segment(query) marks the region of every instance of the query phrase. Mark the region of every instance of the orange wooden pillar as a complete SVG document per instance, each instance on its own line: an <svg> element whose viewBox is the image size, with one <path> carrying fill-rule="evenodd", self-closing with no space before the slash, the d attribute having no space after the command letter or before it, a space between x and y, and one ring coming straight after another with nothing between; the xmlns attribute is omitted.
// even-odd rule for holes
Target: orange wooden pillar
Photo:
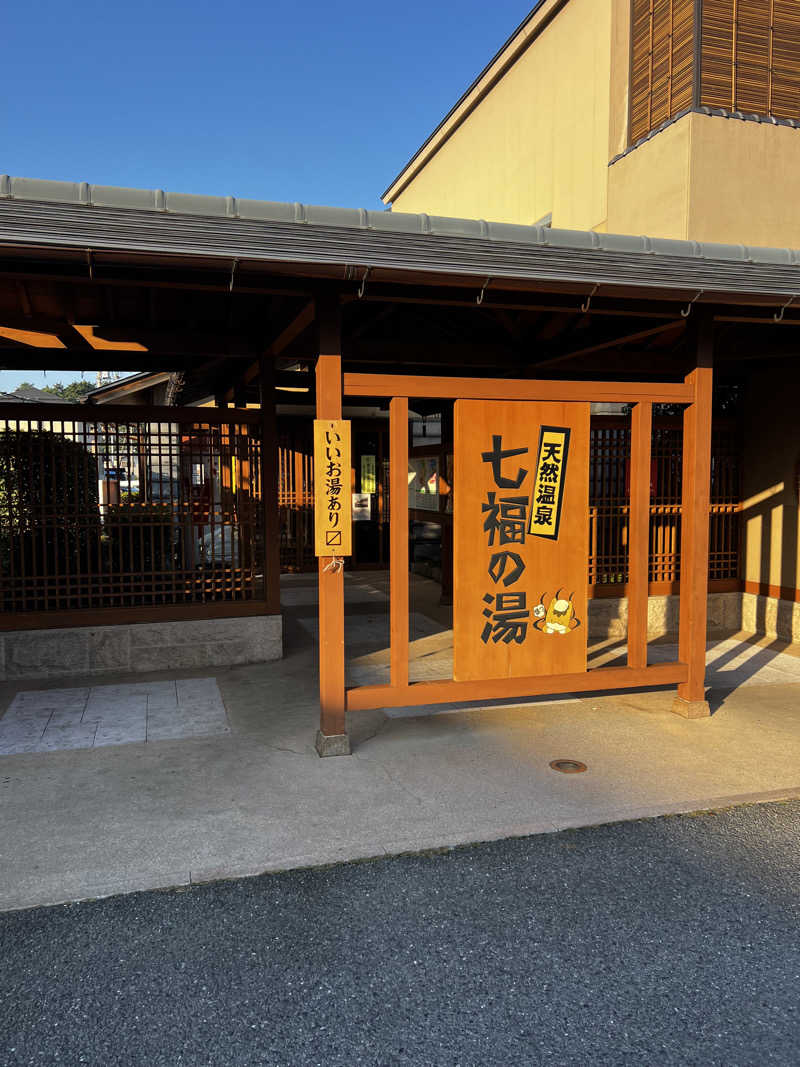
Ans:
<svg viewBox="0 0 800 1067"><path fill-rule="evenodd" d="M316 739L316 749L320 756L347 755L351 752L345 717L344 577L342 569L325 569L331 560L318 558L318 582L320 727ZM316 368L316 419L342 419L342 383L340 309L336 298L321 297L317 301L317 317L319 329L319 353Z"/></svg>
<svg viewBox="0 0 800 1067"><path fill-rule="evenodd" d="M451 468L448 472L448 496L439 495L439 513L447 518L442 518L441 531L441 589L440 604L445 605L453 605L453 534L452 511L447 515L447 502L452 500L453 486L453 472ZM440 461L442 465L440 473L443 478L447 467L447 456L453 454L453 405L447 404L443 406L441 422L441 450Z"/></svg>
<svg viewBox="0 0 800 1067"><path fill-rule="evenodd" d="M713 317L697 311L697 316L690 334L696 346L696 366L685 379L693 390L693 402L686 407L684 414L681 543L679 659L688 666L688 680L680 685L673 707L675 712L688 718L700 718L710 715L709 705L705 698L705 671L709 553L709 532L713 367Z"/></svg>
<svg viewBox="0 0 800 1067"><path fill-rule="evenodd" d="M647 667L648 594L649 578L649 542L651 477L652 402L639 402L633 407L631 426L630 499L628 539L629 544L628 589L628 666L635 669Z"/></svg>
<svg viewBox="0 0 800 1067"><path fill-rule="evenodd" d="M408 461L409 449L408 398L398 397L390 400L390 678L392 687L406 687L409 682L409 530L408 507Z"/></svg>

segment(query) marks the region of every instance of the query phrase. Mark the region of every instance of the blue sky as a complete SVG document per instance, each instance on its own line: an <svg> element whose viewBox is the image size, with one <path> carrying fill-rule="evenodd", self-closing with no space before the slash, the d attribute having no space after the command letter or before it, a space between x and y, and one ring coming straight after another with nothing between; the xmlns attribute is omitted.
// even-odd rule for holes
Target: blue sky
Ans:
<svg viewBox="0 0 800 1067"><path fill-rule="evenodd" d="M465 0L459 4L411 1L394 8L364 3L219 2L174 0L67 4L37 1L9 5L3 15L3 101L0 107L0 174L348 206L380 207L379 195L533 5L533 0ZM41 374L0 372L0 389L13 389L23 378L42 384Z"/></svg>

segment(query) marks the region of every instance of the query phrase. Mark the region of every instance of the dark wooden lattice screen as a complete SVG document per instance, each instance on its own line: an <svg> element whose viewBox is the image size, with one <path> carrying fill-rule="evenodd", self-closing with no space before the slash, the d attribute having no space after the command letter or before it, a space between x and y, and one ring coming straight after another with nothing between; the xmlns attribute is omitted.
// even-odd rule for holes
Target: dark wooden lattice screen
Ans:
<svg viewBox="0 0 800 1067"><path fill-rule="evenodd" d="M590 468L590 538L589 583L594 595L617 595L628 579L628 540L630 456L630 425L625 419L593 419L591 435ZM652 594L676 592L680 574L680 549L682 498L682 426L679 418L658 418L654 421L651 451L651 481L649 578ZM712 438L712 469L710 523L709 580L718 583L736 583L740 567L741 473L736 431L733 424L720 420L715 422Z"/></svg>
<svg viewBox="0 0 800 1067"><path fill-rule="evenodd" d="M632 0L630 115L629 141L633 144L667 120L694 106L748 115L800 120L800 0L702 0L700 25L695 32L698 7L694 0ZM699 90L695 94L695 71L698 75Z"/></svg>
<svg viewBox="0 0 800 1067"><path fill-rule="evenodd" d="M691 107L692 103L694 60L694 0L632 0L631 115L630 141L634 142L668 119Z"/></svg>
<svg viewBox="0 0 800 1067"><path fill-rule="evenodd" d="M709 107L779 118L800 118L800 3L796 0L704 0L702 11L701 47L701 104Z"/></svg>
<svg viewBox="0 0 800 1067"><path fill-rule="evenodd" d="M210 605L232 616L242 607L263 611L265 554L260 414L199 409L7 404L0 413L0 630L18 628L23 617L67 617L73 625L87 624L85 612L104 611L108 623L159 619L159 611L181 609L181 617L202 616Z"/></svg>

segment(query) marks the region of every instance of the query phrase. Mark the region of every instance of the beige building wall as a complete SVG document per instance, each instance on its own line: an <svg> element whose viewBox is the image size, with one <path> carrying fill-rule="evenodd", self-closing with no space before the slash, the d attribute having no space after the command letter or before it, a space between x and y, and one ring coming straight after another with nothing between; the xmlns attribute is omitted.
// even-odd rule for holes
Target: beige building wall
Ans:
<svg viewBox="0 0 800 1067"><path fill-rule="evenodd" d="M411 183L393 199L393 210L531 224L552 213L554 226L580 229L605 228L608 149L612 8L615 0L570 0L511 67L435 152Z"/></svg>
<svg viewBox="0 0 800 1067"><path fill-rule="evenodd" d="M608 232L755 246L800 247L800 130L768 124L689 113L608 167Z"/></svg>
<svg viewBox="0 0 800 1067"><path fill-rule="evenodd" d="M628 152L630 0L548 0L479 84L455 110L390 193L394 210L532 224L552 213L552 226L656 237L761 246L800 247L800 129L689 113ZM514 63L500 76L501 66L516 55Z"/></svg>
<svg viewBox="0 0 800 1067"><path fill-rule="evenodd" d="M688 236L695 240L778 247L800 248L800 129L696 114L689 117L691 122L690 160L691 164Z"/></svg>
<svg viewBox="0 0 800 1067"><path fill-rule="evenodd" d="M658 238L689 239L688 227L690 192L691 116L685 116L652 139L625 155L607 169L608 191L608 232L641 235Z"/></svg>

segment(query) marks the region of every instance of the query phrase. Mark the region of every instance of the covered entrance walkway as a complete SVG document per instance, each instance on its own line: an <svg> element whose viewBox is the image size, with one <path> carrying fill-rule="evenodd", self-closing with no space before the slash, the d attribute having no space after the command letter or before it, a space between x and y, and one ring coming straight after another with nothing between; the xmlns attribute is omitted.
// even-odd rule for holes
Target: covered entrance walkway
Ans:
<svg viewBox="0 0 800 1067"><path fill-rule="evenodd" d="M2 670L8 678L49 674L56 646L69 674L179 663L186 666L258 660L280 652L279 571L283 566L307 567L309 472L301 451L280 444L288 420L308 425L315 414L362 422L350 481L365 522L353 562L379 567L405 556L411 536L387 511L404 496L406 458L420 480L447 482L453 417L445 404L466 396L452 382L478 382L510 402L567 396L583 382L580 402L624 422L614 455L591 452L601 498L591 494L590 545L575 596L620 593L619 619L628 619L629 670L680 686L688 704L703 708L702 648L709 581L724 583L742 619L748 596L754 622L793 613L797 537L783 479L739 445L782 424L761 386L766 366L787 366L800 272L792 252L718 247L379 212L357 212L4 178L0 203L0 341L4 366L150 371L160 380L148 398L123 384L115 401L44 435L71 440L51 469L70 464L92 491L58 507L65 524L26 497L18 470L16 496L0 519L2 531ZM681 646L675 668L648 661L647 626L653 596L675 596L681 583ZM341 659L324 624L322 669L337 674L332 686L323 678L323 736L337 736L346 705L380 704L381 692L345 695ZM32 435L13 404L0 412L12 467L47 473L52 455L30 451L43 414L30 411ZM408 401L408 413L441 426L438 454L427 454L413 438L406 457L396 434L386 447L387 408L392 399ZM411 522L440 528L442 595L448 597L449 509L439 501L434 523L421 498L407 509ZM711 447L713 411L733 419L729 449ZM679 473L676 442L665 449L666 418L684 427ZM382 379L417 381L413 395L368 385ZM395 637L404 608L396 583ZM748 525L746 554L741 553L740 514ZM404 700L402 669L390 704ZM781 612L760 611L769 599L780 600ZM293 451L291 479L278 466ZM290 498L305 520L289 522ZM344 387L345 409L328 408ZM741 477L748 493L738 492L730 476ZM39 656L18 652L38 642Z"/></svg>

